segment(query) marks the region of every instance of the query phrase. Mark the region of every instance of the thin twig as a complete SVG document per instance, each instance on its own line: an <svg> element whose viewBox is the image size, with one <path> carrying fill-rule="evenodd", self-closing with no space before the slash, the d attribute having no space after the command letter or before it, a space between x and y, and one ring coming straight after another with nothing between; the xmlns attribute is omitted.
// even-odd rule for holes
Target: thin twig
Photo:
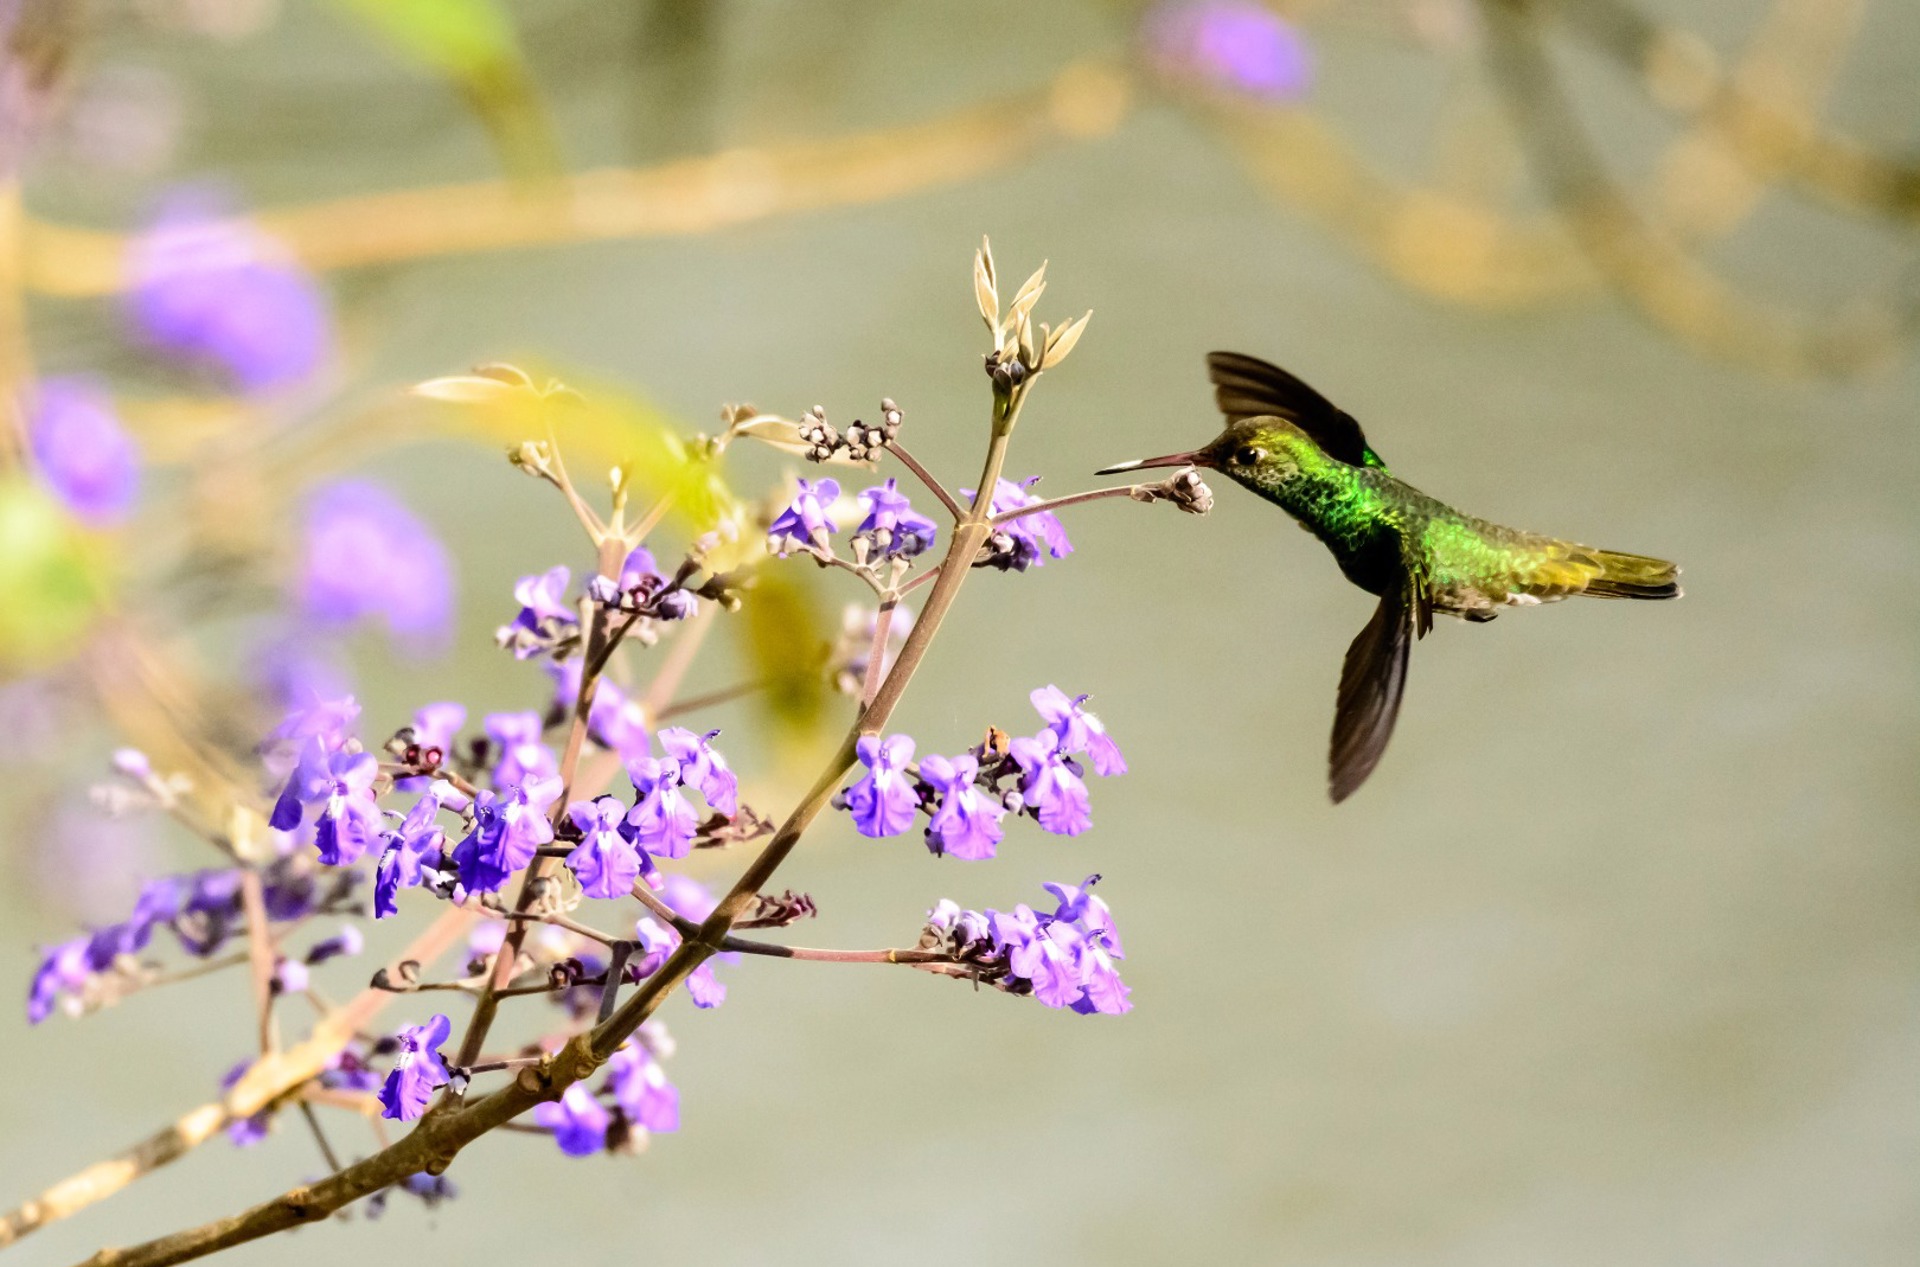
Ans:
<svg viewBox="0 0 1920 1267"><path fill-rule="evenodd" d="M642 698L642 710L650 721L663 719L667 707L690 668L715 618L716 604L703 604L693 618L683 624L680 632L667 649L660 666Z"/></svg>
<svg viewBox="0 0 1920 1267"><path fill-rule="evenodd" d="M769 685L769 679L757 679L677 701L660 710L657 714L648 714L654 722L664 722L674 718L724 704L764 689Z"/></svg>
<svg viewBox="0 0 1920 1267"><path fill-rule="evenodd" d="M965 519L968 512L939 480L935 477L895 439L887 442L885 448L905 466L939 499L956 524Z"/></svg>
<svg viewBox="0 0 1920 1267"><path fill-rule="evenodd" d="M1029 504L994 516L990 522L997 528L1030 515L1055 511L1071 506L1097 500L1123 496L1133 496L1142 490L1154 486L1147 484L1134 484L1092 490Z"/></svg>
<svg viewBox="0 0 1920 1267"><path fill-rule="evenodd" d="M313 1136L325 1163L331 1172L338 1172L342 1167L328 1140L320 1122L309 1101L304 1098L296 1101L298 1109L309 1128Z"/></svg>
<svg viewBox="0 0 1920 1267"><path fill-rule="evenodd" d="M264 899L263 881L257 868L248 865L241 872L242 905L247 917L247 932L252 992L256 1008L258 1046L262 1055L270 1055L276 1048L272 1011L274 995L273 986L275 971L273 946L269 938L268 917Z"/></svg>

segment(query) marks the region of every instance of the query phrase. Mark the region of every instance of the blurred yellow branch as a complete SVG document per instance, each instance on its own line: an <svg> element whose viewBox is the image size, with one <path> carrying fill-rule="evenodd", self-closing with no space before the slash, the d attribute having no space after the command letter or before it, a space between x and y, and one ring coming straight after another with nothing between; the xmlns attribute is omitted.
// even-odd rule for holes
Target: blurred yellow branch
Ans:
<svg viewBox="0 0 1920 1267"><path fill-rule="evenodd" d="M451 255L639 237L693 235L782 215L884 201L923 189L961 183L1060 140L1104 134L1124 119L1133 94L1126 73L1112 62L1082 62L1068 66L1044 89L1014 96L925 123L785 146L742 148L645 169L606 168L582 172L538 190L492 180L362 195L263 213L257 219L311 269L334 270ZM125 287L125 235L28 219L23 228L21 281L36 293L71 298L107 296Z"/></svg>

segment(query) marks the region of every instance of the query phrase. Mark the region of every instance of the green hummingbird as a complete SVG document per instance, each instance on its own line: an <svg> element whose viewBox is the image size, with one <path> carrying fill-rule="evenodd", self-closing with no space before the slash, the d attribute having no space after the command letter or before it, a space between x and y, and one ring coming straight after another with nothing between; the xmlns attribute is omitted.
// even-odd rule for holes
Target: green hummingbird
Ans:
<svg viewBox="0 0 1920 1267"><path fill-rule="evenodd" d="M1098 474L1190 465L1216 470L1283 509L1326 545L1349 581L1380 598L1379 607L1347 651L1339 683L1330 750L1330 793L1335 804L1349 797L1374 770L1391 736L1402 697L1412 643L1429 632L1435 611L1478 623L1493 620L1501 607L1538 605L1575 595L1653 600L1679 598L1678 566L1665 560L1598 549L1469 517L1395 478L1367 441L1357 421L1290 373L1257 358L1230 352L1210 353L1207 367L1228 426L1202 449L1112 465Z"/></svg>

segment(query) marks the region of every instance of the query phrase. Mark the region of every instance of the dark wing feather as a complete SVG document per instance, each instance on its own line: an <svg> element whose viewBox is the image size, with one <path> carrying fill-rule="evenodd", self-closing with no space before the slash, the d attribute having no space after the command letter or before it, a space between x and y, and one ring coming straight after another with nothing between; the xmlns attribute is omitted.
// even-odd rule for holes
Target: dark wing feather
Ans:
<svg viewBox="0 0 1920 1267"><path fill-rule="evenodd" d="M1431 629L1432 609L1423 576L1404 566L1395 582L1386 586L1375 614L1348 648L1340 681L1330 749L1330 794L1336 805L1356 791L1376 767L1393 732L1403 693L1412 643Z"/></svg>
<svg viewBox="0 0 1920 1267"><path fill-rule="evenodd" d="M1231 423L1250 417L1276 416L1295 424L1329 455L1350 465L1385 468L1382 459L1369 447L1358 422L1292 374L1258 358L1231 352L1218 351L1208 354L1209 375L1216 388L1216 403Z"/></svg>

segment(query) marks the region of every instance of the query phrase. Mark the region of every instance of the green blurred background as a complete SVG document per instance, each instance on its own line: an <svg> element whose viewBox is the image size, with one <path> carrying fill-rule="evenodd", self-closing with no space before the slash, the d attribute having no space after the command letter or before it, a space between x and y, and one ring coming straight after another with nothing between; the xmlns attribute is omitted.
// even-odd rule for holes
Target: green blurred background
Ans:
<svg viewBox="0 0 1920 1267"><path fill-rule="evenodd" d="M1419 648L1397 740L1371 784L1337 812L1324 799L1324 746L1340 654L1371 608L1306 535L1230 486L1206 520L1112 502L1073 515L1074 556L1030 575L976 575L898 720L927 750L957 750L990 722L1023 730L1032 686L1091 692L1134 772L1094 786L1095 832L1071 841L1016 828L993 864L958 865L824 821L780 876L821 903L800 941L852 946L908 943L934 899L1003 906L1097 870L1126 939L1134 1012L1089 1020L905 972L762 961L732 966L724 1009L668 1005L685 1125L637 1159L573 1161L535 1137L490 1137L456 1161L457 1203L318 1227L234 1251L231 1262L328 1263L350 1256L870 1264L1036 1256L1067 1263L1564 1264L1907 1264L1920 1244L1918 623L1920 374L1906 349L1842 376L1713 355L1606 288L1529 307L1453 303L1421 291L1262 183L1233 141L1239 110L1138 82L1113 122L899 196L695 233L381 263L329 273L346 347L330 409L484 360L525 357L628 386L697 429L727 400L849 417L896 396L916 455L960 485L975 475L987 408L968 257L984 231L1009 279L1051 258L1045 316L1096 310L1086 339L1029 405L1010 470L1067 493L1107 462L1189 446L1216 430L1201 356L1231 347L1287 364L1358 417L1399 474L1478 515L1683 563L1689 594L1679 605L1571 604L1471 628L1448 621ZM1046 85L1075 59L1126 56L1136 11L1102 4L545 3L514 6L529 69L568 168L626 165L901 126ZM263 212L358 193L495 176L500 152L455 91L328 6L258 2L259 22L216 37L151 16L222 7L95 5L74 83L136 83L171 125L144 166L29 165L27 208L59 223L124 229L160 183L211 174ZM1 1013L0 1198L10 1203L202 1102L254 1033L234 980L216 978L30 1032L15 1008ZM490 648L515 576L583 555L563 507L479 445L436 440L362 462L437 526L460 560L461 638L448 656L418 663L357 643L368 718L398 725L417 703L458 694L476 710L538 705L546 680ZM1484 118L1522 215L1542 208L1483 69L1470 5L1292 5L1318 64L1305 115L1404 186L1438 178L1449 120ZM1701 256L1759 305L1837 312L1911 263L1912 226L1776 195ZM56 1263L232 1212L320 1169L293 1119L250 1152L221 1141L11 1251L23 1263ZM0 979L19 981L75 918L29 878L49 805L81 801L114 736L80 721L14 794ZM1920 10L1894 2L1827 6L1857 23L1824 115L1837 128L1912 152ZM1675 129L1616 68L1562 45L1563 80L1629 194ZM43 367L116 367L109 301L44 297L28 313ZM1784 4L1661 4L1729 60ZM740 744L749 801L782 811L801 772ZM729 469L751 491L787 469L774 453L745 453ZM327 969L336 994L355 988L371 961ZM165 836L153 847L178 866L211 861ZM740 863L700 858L710 883ZM856 595L821 584L828 613ZM698 681L735 677L723 653Z"/></svg>

